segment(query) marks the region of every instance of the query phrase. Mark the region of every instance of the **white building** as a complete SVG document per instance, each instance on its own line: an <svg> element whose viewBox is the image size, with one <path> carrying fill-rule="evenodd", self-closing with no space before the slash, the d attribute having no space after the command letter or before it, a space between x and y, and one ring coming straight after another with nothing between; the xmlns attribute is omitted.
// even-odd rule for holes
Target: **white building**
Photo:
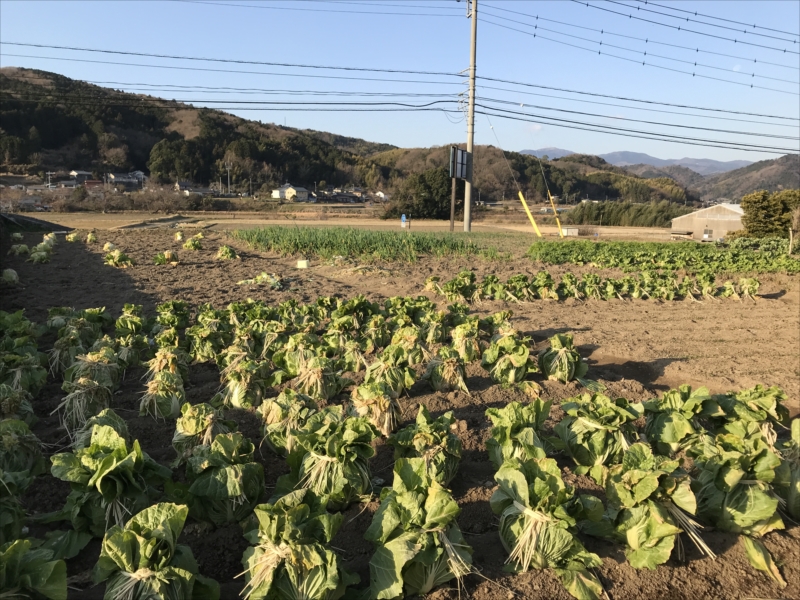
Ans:
<svg viewBox="0 0 800 600"><path fill-rule="evenodd" d="M673 235L680 234L692 237L697 240L714 241L725 237L730 232L743 229L742 221L743 211L740 205L732 204L719 204L678 217L673 218L671 227Z"/></svg>
<svg viewBox="0 0 800 600"><path fill-rule="evenodd" d="M309 198L309 194L308 190L302 187L294 186L288 183L272 191L272 198L289 201L307 202Z"/></svg>

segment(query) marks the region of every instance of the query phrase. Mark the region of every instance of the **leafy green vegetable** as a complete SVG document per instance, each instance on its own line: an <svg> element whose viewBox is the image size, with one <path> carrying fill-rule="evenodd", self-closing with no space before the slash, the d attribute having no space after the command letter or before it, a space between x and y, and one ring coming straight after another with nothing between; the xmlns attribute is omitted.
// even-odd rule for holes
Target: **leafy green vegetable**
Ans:
<svg viewBox="0 0 800 600"><path fill-rule="evenodd" d="M800 419L796 418L791 423L791 439L783 443L780 451L782 462L776 473L776 477L773 483L774 490L786 501L786 511L792 519L800 520Z"/></svg>
<svg viewBox="0 0 800 600"><path fill-rule="evenodd" d="M33 548L32 539L14 541L0 546L0 589L3 598L29 598L34 600L45 598L52 600L67 600L67 574L66 565L63 560L53 560L53 552L42 548Z"/></svg>
<svg viewBox="0 0 800 600"><path fill-rule="evenodd" d="M464 361L456 350L447 346L442 346L438 351L436 356L430 360L422 379L428 382L434 390L444 392L458 390L470 395L465 381L466 375Z"/></svg>
<svg viewBox="0 0 800 600"><path fill-rule="evenodd" d="M295 446L295 440L292 432L302 428L310 416L317 411L317 405L313 398L296 392L289 388L285 388L277 397L266 399L257 410L263 421L262 430L265 442L276 454L284 456L292 452Z"/></svg>
<svg viewBox="0 0 800 600"><path fill-rule="evenodd" d="M250 514L260 499L264 488L264 473L262 465L253 461L254 445L239 433L224 433L216 436L210 446L202 445L195 446L191 455L187 460L187 478L191 484L185 494L190 510L190 515L199 520L211 522L218 526L226 523L241 521Z"/></svg>
<svg viewBox="0 0 800 600"><path fill-rule="evenodd" d="M68 393L52 413L58 412L61 426L73 440L77 433L85 428L86 424L91 418L108 408L112 394L112 390L87 377L81 377L77 381L65 382L62 387Z"/></svg>
<svg viewBox="0 0 800 600"><path fill-rule="evenodd" d="M725 425L715 437L693 447L690 451L695 456L695 466L700 470L692 485L698 502L698 514L720 530L743 534L749 538L758 538L774 530L784 528L783 522L777 511L779 500L773 492L770 484L776 477L776 471L781 465L781 458L774 452L773 441L765 436L759 423L754 421L735 421ZM764 570L783 588L786 584L777 569L765 568L771 561L765 562L769 554L765 547L756 539L743 542L751 563L757 569Z"/></svg>
<svg viewBox="0 0 800 600"><path fill-rule="evenodd" d="M604 508L598 498L586 495L576 496L573 489L563 482L559 468L553 459L541 458L522 462L511 460L505 463L494 477L499 486L489 501L494 513L500 516L500 539L509 554L507 569L524 572L531 568L541 569L552 568L559 576L566 590L578 600L599 600L603 595L602 585L588 569L602 565L601 558L585 549L574 533L578 521L599 521Z"/></svg>
<svg viewBox="0 0 800 600"><path fill-rule="evenodd" d="M724 395L717 395L713 397L724 413L724 420L729 421L740 420L744 422L761 422L768 421L783 425L789 422L789 411L784 404L788 398L780 388L774 386L767 388L761 385L757 385L753 388L736 392L730 392ZM713 417L720 416L716 413L711 415Z"/></svg>
<svg viewBox="0 0 800 600"><path fill-rule="evenodd" d="M453 348L457 351L465 363L472 362L481 358L481 348L479 338L478 320L473 318L456 326L451 332Z"/></svg>
<svg viewBox="0 0 800 600"><path fill-rule="evenodd" d="M183 529L188 512L186 507L168 503L160 503L147 508L130 518L124 526L114 525L104 536L99 559L93 570L93 580L98 584L106 581L105 600L151 599L219 600L219 587L216 581L203 577L189 547L176 543Z"/></svg>
<svg viewBox="0 0 800 600"><path fill-rule="evenodd" d="M348 408L348 412L354 416L367 418L379 432L388 437L396 428L400 420L402 410L396 398L386 384L381 381L363 384L353 390Z"/></svg>
<svg viewBox="0 0 800 600"><path fill-rule="evenodd" d="M225 245L219 247L216 258L222 260L228 260L239 259L240 257L232 247Z"/></svg>
<svg viewBox="0 0 800 600"><path fill-rule="evenodd" d="M381 490L381 504L365 534L366 539L375 543L377 548L370 562L370 598L393 599L415 594L423 595L455 578L460 588L461 579L472 571L472 550L466 543L455 519L461 511L450 493L431 477L424 458L401 458L395 463L393 487Z"/></svg>
<svg viewBox="0 0 800 600"><path fill-rule="evenodd" d="M328 400L336 396L346 387L352 383L349 379L342 377L341 372L336 370L334 362L327 358L315 356L302 362L299 369L297 377L294 381L294 387L298 392L309 396L317 400Z"/></svg>
<svg viewBox="0 0 800 600"><path fill-rule="evenodd" d="M703 387L693 390L689 385L683 385L676 389L670 390L664 393L660 399L656 398L643 403L646 420L644 432L646 437L656 452L665 455L670 455L693 443L702 429L695 424L695 417L706 411L713 402L707 388Z"/></svg>
<svg viewBox="0 0 800 600"><path fill-rule="evenodd" d="M217 409L206 403L194 405L185 402L181 408L181 416L177 419L175 432L172 441L172 445L176 452L177 457L172 466L176 467L189 457L196 446L210 446L217 435L231 432L237 430L237 425L234 421L224 420L222 411Z"/></svg>
<svg viewBox="0 0 800 600"><path fill-rule="evenodd" d="M301 489L290 493L272 503L259 505L254 510L258 522L245 530L245 536L252 545L246 549L242 559L246 584L243 595L246 600L339 600L345 594L346 588L359 582L358 576L349 574L344 570L341 558L328 546L343 522L343 514L328 514L324 503L311 490Z"/></svg>
<svg viewBox="0 0 800 600"><path fill-rule="evenodd" d="M532 458L542 458L546 457L544 444L538 435L550 413L551 402L537 399L527 405L523 405L515 401L500 409L492 408L487 409L485 414L492 422L491 436L486 442L486 446L491 462L499 469L505 461L512 458L522 461Z"/></svg>
<svg viewBox="0 0 800 600"><path fill-rule="evenodd" d="M31 404L32 397L27 391L21 390L17 390L6 384L0 384L0 419L16 419L24 421L26 424L31 425L35 423L37 419Z"/></svg>
<svg viewBox="0 0 800 600"><path fill-rule="evenodd" d="M13 473L18 472L34 477L46 472L46 464L41 451L41 442L30 430L25 422L13 419L5 419L0 422L0 470Z"/></svg>
<svg viewBox="0 0 800 600"><path fill-rule="evenodd" d="M461 440L453 431L456 421L451 410L433 420L425 405L420 404L415 423L398 431L386 441L395 448L394 457L396 461L402 458L423 458L429 477L445 487L456 474L461 456L462 448Z"/></svg>
<svg viewBox="0 0 800 600"><path fill-rule="evenodd" d="M20 538L22 534L26 515L21 502L19 496L32 481L32 477L23 472L7 472L0 469L0 546Z"/></svg>
<svg viewBox="0 0 800 600"><path fill-rule="evenodd" d="M696 513L696 499L691 489L689 476L679 468L679 462L662 456L654 456L649 446L643 443L635 443L624 453L622 464L610 466L606 472L605 485L608 502L606 517L613 528L612 537L626 545L626 557L634 568L654 569L668 560L677 540L680 546L679 534L685 530L703 552L714 558L714 554L702 541L697 532L699 526L688 516Z"/></svg>
<svg viewBox="0 0 800 600"><path fill-rule="evenodd" d="M550 347L541 351L538 356L538 363L541 371L548 379L566 383L575 379L582 385L593 391L600 391L600 387L594 382L584 379L589 367L583 360L573 344L573 336L569 334L557 334L550 338Z"/></svg>
<svg viewBox="0 0 800 600"><path fill-rule="evenodd" d="M221 395L220 401L226 406L233 408L252 408L260 405L269 388L281 381L283 371L276 371L272 373L267 361L257 361L246 358L227 367L222 373L226 386Z"/></svg>
<svg viewBox="0 0 800 600"><path fill-rule="evenodd" d="M177 418L180 413L182 403L185 401L185 393L182 379L179 374L174 374L168 371L160 371L147 384L147 391L141 398L139 415L144 416L149 415L156 419Z"/></svg>
<svg viewBox="0 0 800 600"><path fill-rule="evenodd" d="M310 416L302 428L292 432L297 444L288 458L291 472L277 479L275 498L294 489L308 488L322 498L330 510L343 510L359 497L371 491L371 480L368 460L376 453L370 442L379 434L366 418L346 417L342 406L332 406Z"/></svg>
<svg viewBox="0 0 800 600"><path fill-rule="evenodd" d="M597 483L602 480L602 465L618 464L621 460L624 453L638 437L632 422L638 419L643 413L643 406L638 403L631 403L623 398L612 399L602 394L584 394L561 404L566 416L553 428L559 439L550 441L567 452L579 466L575 471L581 474L590 473Z"/></svg>
<svg viewBox="0 0 800 600"><path fill-rule="evenodd" d="M538 372L536 362L531 356L526 340L521 340L513 336L505 336L493 342L483 353L481 366L488 370L492 380L505 386L520 383L530 374Z"/></svg>
<svg viewBox="0 0 800 600"><path fill-rule="evenodd" d="M95 425L92 430L91 443L88 447L77 449L72 453L57 454L51 457L51 472L54 477L70 483L71 491L62 510L48 516L46 521L70 520L75 531L89 531L96 537L102 537L109 526L122 524L128 516L148 506L156 493L153 486L169 478L171 471L159 465L142 451L138 441L134 441L130 452L124 438L111 427L104 425Z"/></svg>
<svg viewBox="0 0 800 600"><path fill-rule="evenodd" d="M402 393L413 385L415 380L415 372L409 365L407 353L403 348L397 345L388 345L381 353L378 359L367 368L364 384L381 382L385 384L393 397L398 398Z"/></svg>

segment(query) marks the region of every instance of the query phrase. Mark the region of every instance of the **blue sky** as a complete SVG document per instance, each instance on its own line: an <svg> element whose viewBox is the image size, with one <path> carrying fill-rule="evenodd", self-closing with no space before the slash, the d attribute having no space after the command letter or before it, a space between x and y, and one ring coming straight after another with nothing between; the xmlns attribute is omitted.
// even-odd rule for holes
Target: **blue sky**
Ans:
<svg viewBox="0 0 800 600"><path fill-rule="evenodd" d="M655 0L657 4L724 18L730 21L690 16L718 26L680 22L678 12L632 0L590 4L720 36L790 50L786 53L695 34L628 18L572 1L479 0L478 76L621 97L800 118L800 37L751 27L776 39L741 33L732 20L795 33L800 29L800 1L715 2ZM223 59L455 73L468 68L470 28L463 1L447 0L266 0L192 2L64 1L0 0L0 41L33 43ZM454 100L467 86L458 77L441 75L405 75L185 61L3 45L0 65L37 68L122 89L203 104L203 100L338 101L386 101L382 97L306 95L312 92L409 94L388 100L416 104ZM498 114L499 109L680 136L799 149L797 140L751 136L739 132L798 137L798 122L631 102L479 80L478 96ZM228 111L248 118L332 132L405 147L442 145L466 140L466 125L462 115L437 112L305 112L294 110L255 111L238 108ZM498 145L511 150L552 146L593 154L624 150L644 152L662 158L703 157L721 160L775 158L775 154L670 143L491 117L476 116L476 143ZM758 89L689 75L597 54L597 49L640 61L781 91ZM54 58L137 63L146 67L65 61ZM554 111L547 108L593 113L599 117ZM630 122L620 118L654 121L671 126ZM296 75L367 78L372 80L334 79ZM688 65L668 58L695 61L710 67ZM200 70L175 70L156 66L184 66ZM636 12L636 6L665 14ZM692 51L652 42L701 49ZM704 131L695 127L738 132ZM405 79L399 83L374 79Z"/></svg>

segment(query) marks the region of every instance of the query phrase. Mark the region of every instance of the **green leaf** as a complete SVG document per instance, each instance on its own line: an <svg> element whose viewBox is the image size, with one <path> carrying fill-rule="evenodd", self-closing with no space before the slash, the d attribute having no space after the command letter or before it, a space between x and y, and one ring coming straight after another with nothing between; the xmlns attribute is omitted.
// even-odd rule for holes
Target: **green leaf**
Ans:
<svg viewBox="0 0 800 600"><path fill-rule="evenodd" d="M783 578L777 566L774 562L770 553L761 541L752 538L748 536L741 536L740 538L744 546L745 552L750 563L753 567L764 572L782 588L786 588L787 584Z"/></svg>
<svg viewBox="0 0 800 600"><path fill-rule="evenodd" d="M564 587L572 596L578 600L600 600L603 596L603 589L602 585L596 577L586 569L580 569L576 570L568 569L555 569L561 580Z"/></svg>
<svg viewBox="0 0 800 600"><path fill-rule="evenodd" d="M420 551L421 547L418 542L418 534L411 532L405 532L389 542L378 547L370 561L371 597L378 599L393 599L403 595L403 587L402 570L415 556Z"/></svg>

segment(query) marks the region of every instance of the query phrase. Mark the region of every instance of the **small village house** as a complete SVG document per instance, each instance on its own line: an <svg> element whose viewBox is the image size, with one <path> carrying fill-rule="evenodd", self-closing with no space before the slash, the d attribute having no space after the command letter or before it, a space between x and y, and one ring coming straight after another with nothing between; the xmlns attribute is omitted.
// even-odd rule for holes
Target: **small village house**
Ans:
<svg viewBox="0 0 800 600"><path fill-rule="evenodd" d="M743 211L740 205L733 204L718 204L672 219L672 236L681 235L697 240L714 241L726 237L728 233L743 229L742 221Z"/></svg>
<svg viewBox="0 0 800 600"><path fill-rule="evenodd" d="M291 185L290 183L286 183L286 184L272 191L272 198L288 201L306 202L309 198L309 191L305 188Z"/></svg>

